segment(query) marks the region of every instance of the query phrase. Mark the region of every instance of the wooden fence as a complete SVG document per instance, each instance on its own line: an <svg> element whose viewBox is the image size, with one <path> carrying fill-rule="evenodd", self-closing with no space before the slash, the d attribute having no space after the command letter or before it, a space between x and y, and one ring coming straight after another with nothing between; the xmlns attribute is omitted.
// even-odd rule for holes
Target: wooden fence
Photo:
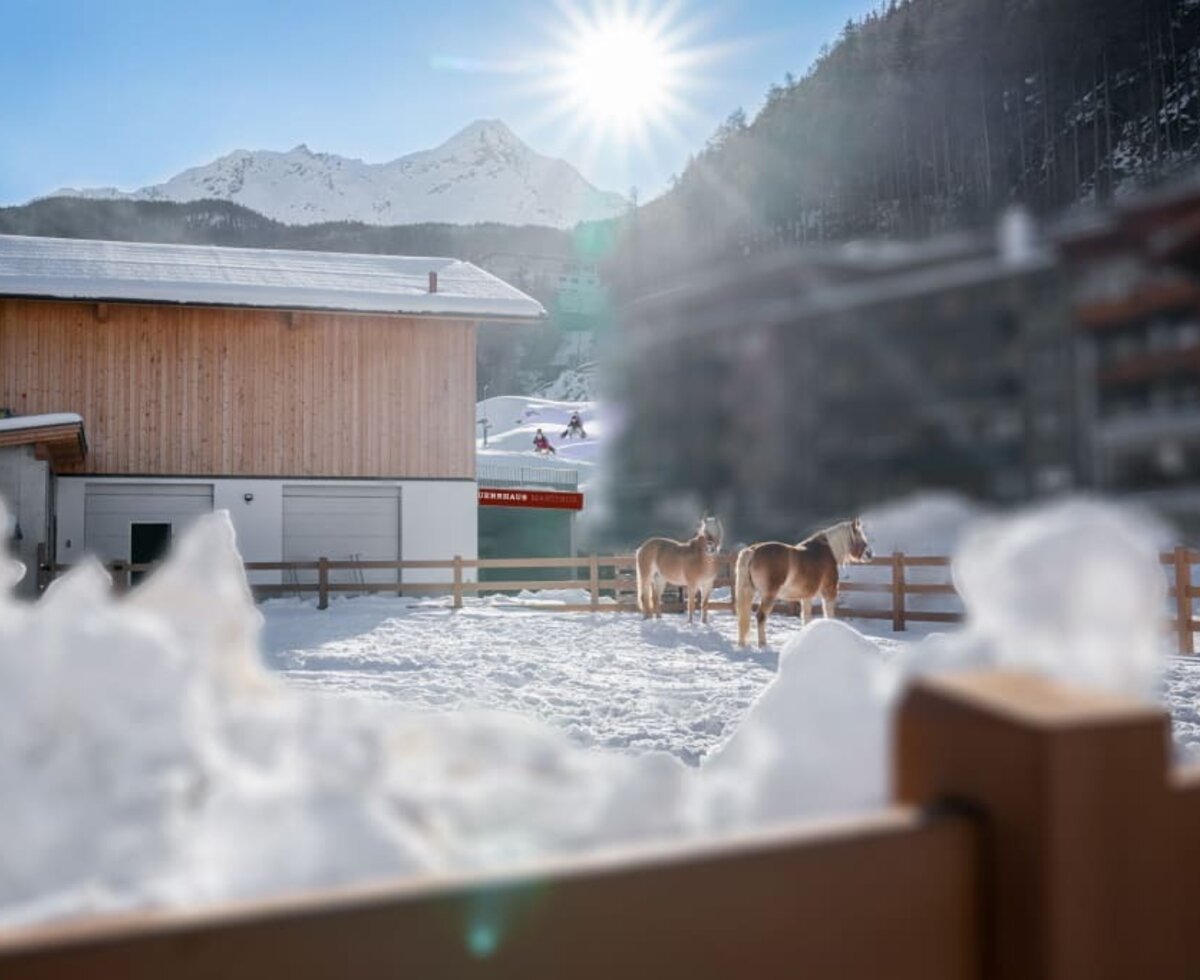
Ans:
<svg viewBox="0 0 1200 980"><path fill-rule="evenodd" d="M574 589L587 591L587 603L548 602L539 607L558 612L636 611L633 555L600 556L594 555L573 557L503 558L387 561L318 559L313 561L245 562L246 572L279 572L292 580L283 584L251 584L257 598L315 592L319 609L327 609L330 593L449 594L454 608L461 608L464 596L488 593ZM886 569L886 581L856 581L853 576L842 583L837 615L844 618L890 621L893 631L905 631L910 623L955 623L962 620L961 610L913 608L909 597L944 597L950 605L958 605L957 591L950 580L949 557L890 554L853 567ZM1172 610L1168 621L1179 654L1194 654L1194 634L1200 631L1193 600L1200 598L1200 588L1194 584L1192 566L1200 562L1200 552L1181 546L1160 556L1167 573ZM469 581L466 571L482 569L574 571L574 578ZM118 590L128 589L135 575L153 570L155 564L108 563ZM734 554L720 555L717 588L732 586ZM405 571L449 573L447 582L405 582ZM40 588L69 566L42 564ZM363 580L364 572L395 572L394 580L372 582ZM664 609L676 612L685 607L681 599L668 594ZM879 601L874 605L856 605L851 597L874 595ZM358 577L352 582L331 581L334 572L348 572ZM732 601L711 601L710 610L733 610ZM928 579L930 570L940 570L941 581L914 581L914 574ZM798 615L798 603L780 604L777 611ZM301 581L301 573L311 574L311 581Z"/></svg>
<svg viewBox="0 0 1200 980"><path fill-rule="evenodd" d="M124 980L288 977L294 980L325 978L543 978L686 977L696 980L809 977L860 980L1113 980L1200 977L1200 905L1193 897L1200 870L1200 772L1170 769L1169 717L1156 708L1074 690L1025 676L984 672L921 680L904 697L895 722L891 807L856 819L788 827L717 843L672 843L536 865L498 875L421 879L187 912L156 912L26 929L0 928L0 975L9 980L120 977Z"/></svg>

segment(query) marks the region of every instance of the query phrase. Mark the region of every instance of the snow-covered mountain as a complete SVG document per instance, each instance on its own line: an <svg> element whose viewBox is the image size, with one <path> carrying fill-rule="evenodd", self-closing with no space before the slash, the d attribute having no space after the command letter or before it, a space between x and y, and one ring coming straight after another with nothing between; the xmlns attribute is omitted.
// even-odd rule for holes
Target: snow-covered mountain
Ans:
<svg viewBox="0 0 1200 980"><path fill-rule="evenodd" d="M216 198L236 202L270 218L294 225L346 220L379 225L415 224L423 222L533 224L564 228L582 221L613 217L627 206L620 194L601 191L586 180L569 163L535 153L498 119L475 122L436 148L407 155L387 163L373 164L332 154L314 153L303 144L287 152L237 150L203 166L189 169L163 183L126 193L115 188L61 189L50 195L110 199L185 201Z"/></svg>

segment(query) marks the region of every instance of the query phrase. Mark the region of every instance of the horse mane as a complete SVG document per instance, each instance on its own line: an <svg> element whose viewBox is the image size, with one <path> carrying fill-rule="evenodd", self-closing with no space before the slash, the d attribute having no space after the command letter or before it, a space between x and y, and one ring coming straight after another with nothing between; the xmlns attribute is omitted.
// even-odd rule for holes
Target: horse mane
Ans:
<svg viewBox="0 0 1200 980"><path fill-rule="evenodd" d="M852 524L852 519L847 519L833 524L812 534L800 542L797 547L803 548L813 545L822 545L831 551L839 562L845 560L843 556L837 554L830 537L834 532L838 532Z"/></svg>

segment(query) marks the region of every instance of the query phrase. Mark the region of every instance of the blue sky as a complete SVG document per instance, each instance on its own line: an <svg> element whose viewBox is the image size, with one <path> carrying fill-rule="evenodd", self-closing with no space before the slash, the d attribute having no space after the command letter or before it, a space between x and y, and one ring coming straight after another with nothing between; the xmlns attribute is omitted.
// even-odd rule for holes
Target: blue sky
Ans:
<svg viewBox="0 0 1200 980"><path fill-rule="evenodd" d="M234 149L287 149L304 142L312 149L380 162L437 144L476 118L501 118L538 151L568 159L599 186L624 192L636 184L644 199L659 192L729 112L739 106L755 112L771 82L805 71L823 43L832 41L847 18L864 15L875 0L721 0L672 2L670 21L681 33L679 46L702 53L682 94L690 109L640 146L588 129L586 121L548 115L553 79L539 65L556 50L567 18L553 0L441 0L435 4L346 0L259 2L251 0L0 0L0 34L5 40L0 66L0 203L19 203L62 186L116 185L126 190L158 181ZM659 13L665 4L642 4Z"/></svg>

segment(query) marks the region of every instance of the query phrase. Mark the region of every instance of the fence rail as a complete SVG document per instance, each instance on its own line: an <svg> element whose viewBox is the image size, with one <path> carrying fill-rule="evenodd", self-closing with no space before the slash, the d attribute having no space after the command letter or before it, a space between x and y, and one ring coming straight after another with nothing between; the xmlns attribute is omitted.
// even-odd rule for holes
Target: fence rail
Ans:
<svg viewBox="0 0 1200 980"><path fill-rule="evenodd" d="M489 463L478 462L476 472L477 481L481 484L503 483L518 486L549 486L574 490L578 488L579 477L578 470L565 468L529 466L518 464Z"/></svg>
<svg viewBox="0 0 1200 980"><path fill-rule="evenodd" d="M245 562L246 572L280 572L289 580L278 584L251 584L257 598L315 592L319 608L327 609L330 593L384 593L414 595L450 595L454 608L461 608L466 594L575 589L588 592L587 602L547 602L540 607L560 612L636 611L633 554L604 556L592 554L573 557L481 558L378 560L347 560L323 558L305 561ZM950 624L962 621L960 610L914 608L910 598L958 597L952 581L912 581L911 570L943 570L948 580L950 559L944 556L892 553L854 567L887 569L886 581L842 581L840 589L844 596L886 596L891 601L875 605L838 601L837 614L844 618L890 621L895 632L905 631L911 623ZM1200 629L1193 602L1200 597L1200 586L1194 584L1192 566L1200 562L1200 552L1182 546L1159 556L1167 573L1172 612L1167 620L1180 654L1194 654L1194 636ZM532 574L526 579L473 581L463 573L478 569L537 570L575 569L574 578L546 579ZM108 563L117 590L129 589L135 575L153 570L156 564ZM716 588L732 587L734 554L719 555ZM403 574L408 571L448 572L448 582L407 581ZM40 587L69 566L42 564ZM361 572L396 572L395 581L364 581ZM663 609L677 612L686 605L681 596L665 600ZM732 611L732 600L710 601L709 610ZM334 582L332 572L353 572L358 576L352 582ZM778 611L798 615L797 603L780 603ZM300 581L299 572L315 573L311 581Z"/></svg>

